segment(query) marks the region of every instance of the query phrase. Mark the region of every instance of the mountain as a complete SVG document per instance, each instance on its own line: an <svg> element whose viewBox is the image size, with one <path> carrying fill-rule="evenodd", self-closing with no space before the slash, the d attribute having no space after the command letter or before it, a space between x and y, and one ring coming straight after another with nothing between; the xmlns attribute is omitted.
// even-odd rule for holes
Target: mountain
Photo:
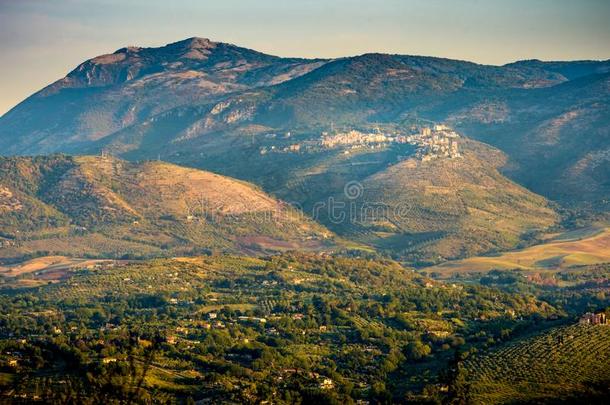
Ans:
<svg viewBox="0 0 610 405"><path fill-rule="evenodd" d="M229 99L225 115L242 116L245 123L287 130L304 127L328 129L332 126L390 122L399 123L414 117L449 123L457 129L506 152L510 159L505 171L510 177L534 191L554 200L571 205L587 202L602 211L608 210L607 196L610 192L610 61L600 61L517 63L499 67L478 65L466 62L420 57L371 54L330 62L310 73L275 86L266 93L245 94L238 100ZM223 129L227 132L234 131L235 123Z"/></svg>
<svg viewBox="0 0 610 405"><path fill-rule="evenodd" d="M447 121L478 139L491 144L505 151L511 158L511 163L505 171L509 176L529 188L552 199L569 204L587 202L598 205L601 210L609 210L607 197L610 193L610 75L607 70L607 64L598 64L598 70L606 69L606 73L592 73L552 87L524 92L517 92L509 96L503 95L492 101L484 101L471 106L466 106L447 117Z"/></svg>
<svg viewBox="0 0 610 405"><path fill-rule="evenodd" d="M412 113L438 108L457 93L464 97L470 97L470 91L488 93L500 89L536 88L560 83L566 79L558 74L538 69L485 66L468 62L429 57L377 54L367 54L333 61L308 74L275 86L273 99L264 106L263 111L275 115L277 110L290 112L287 118L298 124L305 122L327 124L332 121L339 123L350 123L355 120L378 121L397 120L406 113Z"/></svg>
<svg viewBox="0 0 610 405"><path fill-rule="evenodd" d="M434 57L378 54L374 53L331 60L280 58L231 45L194 38L157 48L125 48L83 63L64 78L33 95L0 118L0 149L5 155L62 152L93 155L105 151L130 161L159 159L252 182L274 196L304 209L309 215L320 202L341 197L345 185L354 180L374 189L376 182L387 184L390 190L406 189L395 193L396 199L411 199L437 217L437 224L427 223L424 215L414 230L404 224L398 234L417 234L425 223L433 227L430 235L452 237L455 243L432 243L431 256L454 257L517 246L535 230L544 228L557 220L546 201L530 194L518 184L565 207L585 207L607 213L610 184L610 61L544 62L530 59L497 67ZM474 152L459 162L406 163L418 150L404 143L386 142L324 147L324 139L351 133L378 134L395 139L442 122L457 130ZM481 208L489 223L473 214L453 216L456 208L431 207L425 197L424 180L439 182L455 175L457 187L449 188L462 212ZM498 207L520 218L503 223L508 229L493 230L493 223L502 217ZM477 175L494 184L486 189L479 187ZM330 228L348 234L352 231L326 221ZM404 253L403 238L390 250ZM468 141L467 136L492 147ZM506 202L513 198L519 203L514 206Z"/></svg>
<svg viewBox="0 0 610 405"><path fill-rule="evenodd" d="M45 254L104 257L153 256L205 251L262 252L300 247L316 249L330 243L330 232L304 217L285 204L247 183L211 173L160 162L133 163L108 157L51 155L46 157L0 158L0 231L2 246L2 259L14 259Z"/></svg>
<svg viewBox="0 0 610 405"><path fill-rule="evenodd" d="M232 45L214 42L201 38L191 38L157 48L126 47L111 54L99 56L83 63L66 76L38 92L4 115L0 120L0 148L7 154L47 153L61 151L73 151L90 142L104 137L116 131L177 106L209 102L217 99L223 95L261 86L266 86L285 81L318 67L326 61L275 57Z"/></svg>
<svg viewBox="0 0 610 405"><path fill-rule="evenodd" d="M494 96L499 92L510 92L517 89L530 89L561 83L568 80L560 74L529 67L520 68L485 66L467 62L427 57L375 54L367 54L359 56L339 59L328 62L308 73L275 85L230 95L217 104L182 106L168 111L142 123L133 125L101 141L99 147L110 145L120 151L148 149L157 138L154 134L161 132L167 137L163 141L174 149L202 141L211 134L220 132L230 135L245 128L251 129L292 131L305 128L329 128L333 125L350 125L377 122L400 122L406 118L423 114L434 120L441 121L451 112L463 105ZM170 135L165 130L169 122L174 133Z"/></svg>

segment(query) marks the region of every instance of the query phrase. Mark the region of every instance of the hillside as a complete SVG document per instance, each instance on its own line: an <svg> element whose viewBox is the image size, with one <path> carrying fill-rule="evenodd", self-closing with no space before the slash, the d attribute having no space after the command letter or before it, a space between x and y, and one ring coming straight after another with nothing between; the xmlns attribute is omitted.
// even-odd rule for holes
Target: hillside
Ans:
<svg viewBox="0 0 610 405"><path fill-rule="evenodd" d="M56 155L47 157L1 159L0 230L3 246L0 250L2 259L14 259L30 255L53 254L112 257L131 256L141 257L217 250L259 252L267 249L320 248L331 233L250 184L207 172L185 168L162 162L131 163L110 157L72 157Z"/></svg>
<svg viewBox="0 0 610 405"><path fill-rule="evenodd" d="M473 255L484 252L505 250L517 246L521 241L554 224L558 217L544 198L532 193L501 175L498 170L505 162L505 156L500 152L480 143L462 138L460 142L461 157L452 159L443 158L427 161L410 158L367 177L357 184L359 195L352 196L348 193L336 196L336 200L356 213L353 221L346 221L346 226L336 224L337 231L382 250L423 263Z"/></svg>
<svg viewBox="0 0 610 405"><path fill-rule="evenodd" d="M424 263L513 248L525 239L555 223L557 218L547 201L514 183L500 172L507 163L507 157L496 149L456 134L457 138L444 138L439 141L454 139L464 156L454 159L441 159L424 162L417 155L421 147L403 140L430 127L430 122L423 120L410 120L395 124L347 126L332 130L328 128L277 132L268 127L259 126L228 133L211 132L189 140L187 149L178 141L162 152L167 159L244 179L259 185L266 191L296 205L334 231L398 257ZM391 224L387 222L353 227L350 220L328 218L330 199L343 205L343 215L354 202L358 204L357 211L375 210L378 204L391 211L408 204L407 216ZM146 156L143 148L121 149L137 138L115 138L114 150L132 160ZM364 187L365 192L357 202L345 199L344 188L353 181ZM155 137L150 126L142 126L144 137ZM446 202L443 193L450 195ZM332 139L341 139L334 145Z"/></svg>
<svg viewBox="0 0 610 405"><path fill-rule="evenodd" d="M347 242L347 246L375 250L419 264L435 263L447 259L461 258L487 252L514 248L555 223L557 216L546 200L515 184L498 172L506 159L498 150L461 137L462 157L454 159L441 159L425 162L415 157L413 145L387 142L377 147L320 148L310 135L297 133L284 141L277 138L257 137L255 143L242 149L222 138L210 154L202 157L207 169L232 175L241 174L281 199L301 208L304 213L355 243ZM44 205L44 209L58 211L54 221L62 218L64 229L68 223L89 229L110 223L132 234L135 221L140 228L144 227L142 219L157 218L155 225L175 227L174 218L199 217L203 200L206 226L217 231L216 213L243 215L241 211L261 206L263 212L271 210L276 201L263 198L252 200L246 192L234 197L229 191L244 189L242 183L230 181L232 187L224 187L219 175L214 182L199 178L201 172L194 170L173 177L171 171L177 167L157 162L134 166L126 162L101 164L99 158L77 158L85 166L72 171L73 176L56 184L57 189L35 203ZM241 247L253 244L253 250L315 246L317 237L306 245L283 242L300 239L293 233L281 234L264 220L259 225L252 216L253 223L245 226L252 232L235 235ZM254 152L272 145L293 144L299 141L307 150L263 154ZM195 189L182 189L180 194L172 196L173 178L187 179L193 188L204 182L208 188L204 196ZM346 185L354 181L365 190L358 200L352 200L344 194ZM104 185L103 189L94 189L88 200L83 202L77 190L90 183ZM338 221L329 217L330 201L343 205L344 218ZM385 218L355 218L346 216L353 209L365 215L371 210ZM184 233L186 239L205 237L195 232L186 220L186 228L175 234ZM225 236L217 236L214 243L207 239L201 245L228 246ZM163 199L141 202L142 189ZM233 201L235 206L209 207L210 201ZM128 240L141 242L147 238L141 234ZM23 231L26 220L12 230ZM49 253L66 254L62 247ZM30 242L42 250L44 242ZM261 236L253 230L265 230Z"/></svg>
<svg viewBox="0 0 610 405"><path fill-rule="evenodd" d="M545 87L563 82L565 78L559 74L541 69L486 66L463 61L421 56L377 54L365 54L359 56L332 61L307 74L276 86L272 89L273 97L261 110L266 111L289 111L293 114L289 118L296 124L311 123L351 123L355 121L383 121L400 119L407 114L438 109L454 98L457 93L464 103L474 97L483 97L499 90L508 91L515 89Z"/></svg>
<svg viewBox="0 0 610 405"><path fill-rule="evenodd" d="M610 91L608 85L609 61L544 62L533 60L498 66L481 65L464 61L408 55L368 54L331 60L282 58L231 45L199 38L192 38L157 48L130 47L86 61L62 79L30 97L0 118L0 149L4 155L58 152L97 154L104 148L128 159L161 159L256 182L266 190L281 193L286 182L281 173L254 179L252 167L266 167L270 162L258 154L265 135L300 134L314 140L322 132L368 126L397 126L416 118L448 123L456 129L505 152L509 159L502 171L528 189L566 205L590 206L599 211L607 211L609 167L608 163ZM304 167L298 162L283 161L271 163L289 176Z"/></svg>
<svg viewBox="0 0 610 405"><path fill-rule="evenodd" d="M471 402L475 404L545 403L553 403L559 398L576 403L602 403L602 399L607 393L610 375L610 325L572 325L574 326L556 328L544 333L506 345L483 356L478 356L468 360L465 365Z"/></svg>
<svg viewBox="0 0 610 405"><path fill-rule="evenodd" d="M587 203L602 211L609 211L607 196L610 192L610 152L610 74L606 73L594 73L552 87L518 92L507 95L499 95L492 101L482 101L451 113L446 119L455 126L465 131L471 136L497 147L507 153L511 161L505 172L509 176L530 189L549 198L569 204Z"/></svg>

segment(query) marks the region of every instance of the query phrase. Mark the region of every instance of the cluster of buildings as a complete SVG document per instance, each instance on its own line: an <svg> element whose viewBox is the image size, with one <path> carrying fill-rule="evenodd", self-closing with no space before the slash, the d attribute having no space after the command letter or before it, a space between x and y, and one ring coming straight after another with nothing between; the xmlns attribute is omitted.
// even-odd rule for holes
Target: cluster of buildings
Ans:
<svg viewBox="0 0 610 405"><path fill-rule="evenodd" d="M597 313L595 313L588 312L581 316L581 317L579 321L580 324L601 325L606 325L608 324L608 320L606 314L603 312Z"/></svg>
<svg viewBox="0 0 610 405"><path fill-rule="evenodd" d="M459 148L458 138L460 138L459 134L447 126L442 124L437 124L431 127L423 127L416 133L408 135L399 134L395 135L391 134L375 133L362 133L356 130L352 130L346 133L341 133L331 136L323 136L321 143L322 147L329 148L340 146L350 146L354 147L367 146L374 148L377 145L388 143L410 144L417 147L416 157L423 161L427 161L440 158L458 158L462 157Z"/></svg>
<svg viewBox="0 0 610 405"><path fill-rule="evenodd" d="M320 139L291 144L283 147L274 146L260 147L260 154L275 153L297 153L305 150L312 151L342 148L346 154L350 153L350 149L360 149L364 148L373 149L381 148L392 143L413 145L417 147L416 157L423 161L427 161L440 158L462 158L459 148L458 140L460 136L446 125L438 124L430 127L413 127L409 129L408 134L382 132L378 129L374 132L364 132L354 129L348 131L334 133L322 132Z"/></svg>
<svg viewBox="0 0 610 405"><path fill-rule="evenodd" d="M427 161L440 158L458 158L462 157L459 151L459 147L458 140L460 136L448 127L440 124L432 127L424 127L419 134L406 136L404 142L418 146L416 157L423 161Z"/></svg>
<svg viewBox="0 0 610 405"><path fill-rule="evenodd" d="M343 146L367 146L391 142L394 139L382 133L365 133L355 130L351 130L347 132L330 135L327 133L323 133L322 139L320 143L323 148L328 149Z"/></svg>

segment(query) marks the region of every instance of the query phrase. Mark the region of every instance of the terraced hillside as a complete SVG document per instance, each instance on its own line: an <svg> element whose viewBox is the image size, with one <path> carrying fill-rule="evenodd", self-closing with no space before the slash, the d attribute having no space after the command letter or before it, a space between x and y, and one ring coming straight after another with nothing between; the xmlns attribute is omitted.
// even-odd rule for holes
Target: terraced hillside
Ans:
<svg viewBox="0 0 610 405"><path fill-rule="evenodd" d="M324 228L308 220L285 204L247 183L211 173L160 162L131 163L114 158L85 156L81 157L52 156L31 158L1 158L0 231L2 238L1 258L7 259L50 254L115 257L134 255L139 256L152 256L162 254L184 254L205 250L254 251L294 248L320 248L331 234Z"/></svg>
<svg viewBox="0 0 610 405"><path fill-rule="evenodd" d="M469 390L472 402L477 404L542 403L560 398L587 403L587 396L597 396L600 402L610 386L610 325L574 325L567 327L555 328L548 332L507 345L484 356L468 360L465 365L468 373Z"/></svg>

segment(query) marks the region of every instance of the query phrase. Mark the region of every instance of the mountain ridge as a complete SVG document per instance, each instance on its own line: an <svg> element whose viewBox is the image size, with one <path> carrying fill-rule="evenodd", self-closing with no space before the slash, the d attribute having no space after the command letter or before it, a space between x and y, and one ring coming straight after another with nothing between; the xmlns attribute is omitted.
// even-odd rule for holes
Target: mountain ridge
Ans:
<svg viewBox="0 0 610 405"><path fill-rule="evenodd" d="M610 126L604 117L610 116L609 60L572 62L527 60L496 66L432 57L373 53L333 59L281 58L225 43L194 37L155 48L127 47L85 62L55 84L52 94L36 93L0 118L0 149L4 155L17 155L62 152L74 154L96 154L105 149L129 159L154 159L158 157L184 165L215 170L233 177L251 180L248 168L233 167L229 171L204 159L216 159L231 149L230 154L257 154L265 142L259 138L267 135L296 133L314 140L338 127L347 129L378 125L406 125L414 119L444 122L478 140L499 148L509 156L504 173L529 189L561 203L576 205L591 202L596 209L605 210L604 197L610 189L604 178L608 172L608 159L605 154L610 144ZM61 88L63 79L78 87ZM267 191L278 190L277 186L264 184ZM557 142L539 141L554 138ZM549 159L536 159L539 154Z"/></svg>
<svg viewBox="0 0 610 405"><path fill-rule="evenodd" d="M212 102L225 94L270 84L290 78L317 67L326 61L294 58L280 58L233 45L208 41L196 38L153 48L122 48L114 53L90 59L81 64L62 78L29 97L0 117L0 147L10 154L29 154L42 152L73 152L81 145L106 136L120 129L174 107L186 104ZM20 137L24 130L29 133L29 140ZM206 47L188 45L206 43Z"/></svg>

